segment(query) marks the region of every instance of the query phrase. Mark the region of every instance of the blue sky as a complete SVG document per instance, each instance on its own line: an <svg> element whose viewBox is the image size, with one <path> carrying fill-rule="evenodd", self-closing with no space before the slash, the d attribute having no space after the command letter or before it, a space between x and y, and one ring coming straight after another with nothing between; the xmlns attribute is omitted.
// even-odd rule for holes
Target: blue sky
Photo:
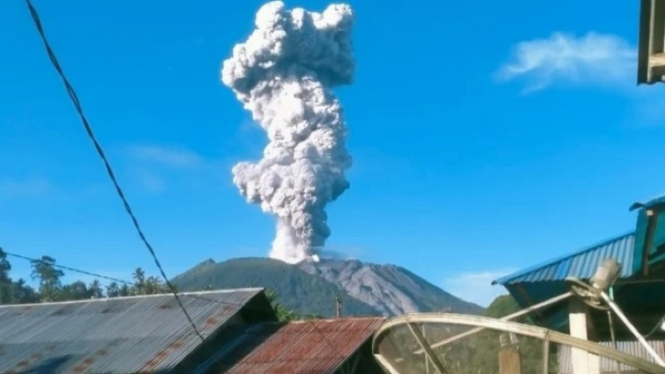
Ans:
<svg viewBox="0 0 665 374"><path fill-rule="evenodd" d="M630 204L665 190L662 144L665 127L665 110L655 105L665 98L663 87L634 87L638 3L561 0L555 6L544 0L457 2L424 1L416 2L363 0L350 2L357 14L354 42L358 66L355 84L338 90L350 130L349 149L355 161L348 175L352 187L330 206L331 248L366 261L398 264L467 299L486 304L499 289L489 287L489 281L505 273L563 254L633 228L635 217L626 210ZM225 2L130 1L96 2L72 0L54 2L34 0L53 47L70 78L148 236L171 276L206 259L267 255L274 231L274 220L244 201L231 183L230 167L238 161L259 159L266 138L219 79L220 62L250 33L259 1ZM125 278L139 265L156 274L152 260L138 239L42 47L23 1L0 4L0 44L7 53L0 63L0 247L28 256L52 255L62 264ZM322 11L328 3L303 0L286 4ZM27 266L16 261L17 275L28 276Z"/></svg>

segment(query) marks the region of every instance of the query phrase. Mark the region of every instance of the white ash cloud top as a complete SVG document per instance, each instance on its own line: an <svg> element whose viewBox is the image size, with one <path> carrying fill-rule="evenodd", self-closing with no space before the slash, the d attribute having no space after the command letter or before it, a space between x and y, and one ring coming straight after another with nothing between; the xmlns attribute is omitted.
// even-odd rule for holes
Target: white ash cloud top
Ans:
<svg viewBox="0 0 665 374"><path fill-rule="evenodd" d="M344 173L351 165L351 159L345 147L347 132L341 105L331 91L332 87L352 83L355 69L351 38L354 16L350 6L343 4L331 4L321 13L311 12L298 8L288 11L280 0L263 5L256 14L255 29L246 41L235 46L231 57L223 62L222 82L233 90L245 108L251 112L253 118L266 132L269 141L259 162L240 162L233 167L233 182L249 203L260 204L263 211L275 215L277 219L276 237L272 244L271 257L290 263L296 263L309 258L317 260L316 250L322 248L330 234L325 207L350 187Z"/></svg>

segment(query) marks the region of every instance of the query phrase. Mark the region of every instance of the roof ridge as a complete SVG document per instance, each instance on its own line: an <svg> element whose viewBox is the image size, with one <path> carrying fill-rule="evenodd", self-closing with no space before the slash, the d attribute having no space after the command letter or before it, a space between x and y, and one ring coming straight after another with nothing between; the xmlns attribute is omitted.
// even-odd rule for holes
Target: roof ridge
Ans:
<svg viewBox="0 0 665 374"><path fill-rule="evenodd" d="M375 321L387 319L384 317L372 317L364 316L358 317L348 316L350 317L332 318L314 318L310 319L302 320L289 321L288 323L297 323L320 322L324 322L329 323L333 322L352 321L377 320Z"/></svg>
<svg viewBox="0 0 665 374"><path fill-rule="evenodd" d="M128 300L159 297L173 297L173 293L158 293L160 294L139 295L112 297L107 297L91 299L51 302L16 304L12 304L0 305L0 309L5 308L14 308L39 306L62 305L87 303L96 302L110 302L118 300ZM179 292L177 296L192 296L229 293L242 292L253 292L264 291L264 288L260 288L248 288L228 289L212 290L189 292Z"/></svg>
<svg viewBox="0 0 665 374"><path fill-rule="evenodd" d="M545 268L564 261L571 258L594 250L598 248L623 239L635 235L635 230L631 230L620 235L609 238L589 246L585 247L574 252L559 256L552 259L532 266L492 281L492 285L500 284L504 284L514 279L525 275L526 274Z"/></svg>

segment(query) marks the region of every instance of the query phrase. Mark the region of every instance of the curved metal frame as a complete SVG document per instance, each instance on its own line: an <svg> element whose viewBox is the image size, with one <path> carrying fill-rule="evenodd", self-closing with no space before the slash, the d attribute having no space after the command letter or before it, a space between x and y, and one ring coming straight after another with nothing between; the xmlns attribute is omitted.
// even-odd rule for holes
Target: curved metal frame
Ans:
<svg viewBox="0 0 665 374"><path fill-rule="evenodd" d="M658 374L665 374L665 368L659 365L629 354L592 342L540 327L527 325L481 316L447 313L426 313L422 314L408 314L392 318L386 321L375 334L372 344L372 353L379 363L390 373L400 374L383 356L378 353L378 345L382 340L387 332L394 327L404 325L408 327L412 324L421 323L450 324L469 326L514 333L520 335L532 337L546 341L566 345L586 351L590 353L609 358L632 366L647 373Z"/></svg>

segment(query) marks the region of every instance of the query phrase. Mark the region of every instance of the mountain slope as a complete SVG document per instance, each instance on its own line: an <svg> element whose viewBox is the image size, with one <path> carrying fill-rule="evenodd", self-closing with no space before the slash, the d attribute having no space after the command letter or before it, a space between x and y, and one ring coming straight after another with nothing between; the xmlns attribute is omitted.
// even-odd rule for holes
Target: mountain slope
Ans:
<svg viewBox="0 0 665 374"><path fill-rule="evenodd" d="M374 316L381 315L378 311L366 304L351 297L343 290L337 286L319 277L306 273L299 268L276 260L261 258L240 258L218 263L212 260L207 260L176 277L172 281L180 291L195 291L210 288L217 289L255 287L263 287L277 294L279 302L287 308L302 314L315 314L327 317L333 317L335 309L335 296L340 295L343 304L342 309L343 315L364 316Z"/></svg>
<svg viewBox="0 0 665 374"><path fill-rule="evenodd" d="M341 260L327 259L316 263L309 261L294 265L266 258L240 258L217 263L212 260L207 260L171 280L182 291L194 291L209 288L215 289L253 287L263 287L278 295L280 304L300 314L316 314L327 317L333 316L335 309L335 299L338 294L342 299L342 314L348 316L357 316L396 315L406 313L443 311L449 309L453 312L479 314L483 312L483 308L460 299L444 291L405 269L392 265L381 265L366 263L355 260Z"/></svg>
<svg viewBox="0 0 665 374"><path fill-rule="evenodd" d="M444 291L405 269L394 265L381 265L366 263L356 260L347 260L325 259L318 263L306 261L296 265L301 269L310 274L319 276L343 288L350 296L371 306L385 315L392 315L408 313L443 311L449 308L451 312L477 314L483 313L483 308L475 304L464 301Z"/></svg>

